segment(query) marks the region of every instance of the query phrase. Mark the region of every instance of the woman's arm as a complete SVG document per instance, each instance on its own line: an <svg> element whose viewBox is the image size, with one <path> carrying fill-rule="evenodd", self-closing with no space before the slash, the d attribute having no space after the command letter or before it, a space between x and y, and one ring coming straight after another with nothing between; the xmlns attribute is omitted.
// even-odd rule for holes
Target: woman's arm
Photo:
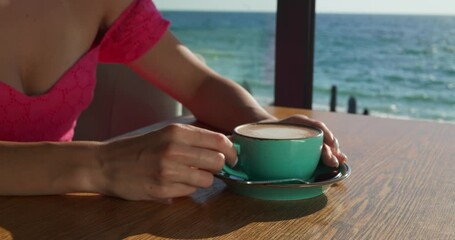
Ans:
<svg viewBox="0 0 455 240"><path fill-rule="evenodd" d="M99 169L98 158L97 154L100 144L93 142L58 143L50 142L28 143L5 142L0 142L0 195L38 195L59 194L82 191L89 192L96 192L92 176L96 175L95 170Z"/></svg>
<svg viewBox="0 0 455 240"><path fill-rule="evenodd" d="M187 48L176 39L171 32L167 31L160 41L147 53L139 59L129 64L129 66L148 80L178 100L193 113L198 120L218 129L230 132L236 126L242 123L251 122L275 118L262 109L250 94L240 86L234 82L221 76L207 66L201 61Z"/></svg>
<svg viewBox="0 0 455 240"><path fill-rule="evenodd" d="M236 152L231 142L222 134L187 125L173 124L158 131L135 137L105 143L89 142L52 143L50 142L30 143L0 142L0 195L40 195L61 194L73 192L93 192L122 198L130 200L152 200L173 198L191 194L198 188L211 186L214 179L213 173L218 173L226 162L233 163L236 158Z"/></svg>

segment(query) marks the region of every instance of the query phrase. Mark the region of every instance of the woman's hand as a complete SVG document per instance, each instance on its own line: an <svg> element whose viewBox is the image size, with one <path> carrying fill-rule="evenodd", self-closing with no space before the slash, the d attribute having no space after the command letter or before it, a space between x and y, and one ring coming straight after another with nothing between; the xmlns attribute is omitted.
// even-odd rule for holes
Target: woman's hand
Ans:
<svg viewBox="0 0 455 240"><path fill-rule="evenodd" d="M226 161L232 164L236 158L236 150L225 135L188 125L174 124L157 131L142 136L106 143L103 147L100 165L100 178L98 183L101 193L131 200L163 200L188 195L194 192L199 188L205 188L211 186L214 180L213 174L221 170Z"/></svg>
<svg viewBox="0 0 455 240"><path fill-rule="evenodd" d="M328 128L323 122L312 119L304 115L294 115L284 119L278 121L280 122L296 124L300 124L312 126L319 128L324 131L324 142L322 150L322 155L321 159L327 166L334 167L338 167L339 163L343 163L347 160L347 156L341 152L338 140L334 136Z"/></svg>

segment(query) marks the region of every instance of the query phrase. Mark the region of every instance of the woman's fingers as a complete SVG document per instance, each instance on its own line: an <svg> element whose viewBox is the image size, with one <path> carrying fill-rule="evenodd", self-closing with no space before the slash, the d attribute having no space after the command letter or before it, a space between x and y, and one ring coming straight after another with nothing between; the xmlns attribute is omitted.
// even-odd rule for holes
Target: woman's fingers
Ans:
<svg viewBox="0 0 455 240"><path fill-rule="evenodd" d="M156 199L165 199L188 195L194 192L198 188L205 188L211 186L214 180L213 173L219 172L229 158L236 160L236 151L231 141L225 136L221 134L186 125L175 124L145 135L108 142L104 145L100 176L100 192L111 195L133 200Z"/></svg>
<svg viewBox="0 0 455 240"><path fill-rule="evenodd" d="M320 154L322 154L321 158L325 165L329 166L330 167L338 167L339 165L339 161L337 157L332 153L331 149L327 144L323 144L322 153Z"/></svg>
<svg viewBox="0 0 455 240"><path fill-rule="evenodd" d="M232 164L236 161L237 153L231 141L223 134L200 128L189 125L174 124L170 125L166 131L169 137L176 141L181 143L185 145L191 146L196 148L212 150L221 153L224 157L226 161Z"/></svg>
<svg viewBox="0 0 455 240"><path fill-rule="evenodd" d="M341 151L339 142L337 138L335 138L334 143L334 145L331 150L332 150L332 153L338 158L339 162L341 162L342 163L347 161L348 157L342 152Z"/></svg>
<svg viewBox="0 0 455 240"><path fill-rule="evenodd" d="M152 151L145 157L146 161L153 161L157 164L151 164L151 179L150 186L154 186L157 191L153 191L154 194L167 197L182 194L185 192L178 190L183 188L180 185L196 188L205 188L211 186L214 180L213 173L219 172L224 165L228 154L234 154L234 159L236 156L236 152L230 140L224 135L191 126L183 125L173 125L163 129L163 135L167 140L159 146L159 154L156 154ZM179 189L174 189L177 185ZM154 160L157 155L158 159ZM167 191L166 193L161 191Z"/></svg>
<svg viewBox="0 0 455 240"><path fill-rule="evenodd" d="M148 185L151 193L160 198L170 198L178 196L190 195L196 188L205 188L209 187L213 184L214 178L213 174L205 170L203 170L183 164L181 159L177 159L170 159L162 163L159 169L152 174L150 178L150 183L145 185Z"/></svg>
<svg viewBox="0 0 455 240"><path fill-rule="evenodd" d="M325 147L323 147L323 157L325 163L330 166L335 166L333 165L339 166L334 162L339 162L343 163L343 162L347 161L347 156L341 151L339 142L337 138L335 138L333 134L327 126L323 122L309 118L304 115L295 115L288 118L281 120L280 122L296 124L302 124L316 127L321 129L324 133L324 139Z"/></svg>
<svg viewBox="0 0 455 240"><path fill-rule="evenodd" d="M178 174L174 175L172 181L172 182L176 183L180 183L186 185L198 188L206 188L211 187L214 181L214 175L209 172L195 168L188 167L180 165L179 166L177 170L178 170Z"/></svg>
<svg viewBox="0 0 455 240"><path fill-rule="evenodd" d="M187 167L191 167L208 171L213 173L217 173L221 170L224 165L225 161L225 157L222 153L213 150L195 147L190 146L181 144L175 144L175 143L168 146L166 150L162 153L163 160L166 162L172 162L176 165L181 165Z"/></svg>
<svg viewBox="0 0 455 240"><path fill-rule="evenodd" d="M333 134L329 129L323 122L312 119L304 115L294 115L290 117L285 119L279 122L298 124L302 124L311 126L319 128L324 132L324 142L330 145L328 146L334 147L335 142L334 144L335 139Z"/></svg>

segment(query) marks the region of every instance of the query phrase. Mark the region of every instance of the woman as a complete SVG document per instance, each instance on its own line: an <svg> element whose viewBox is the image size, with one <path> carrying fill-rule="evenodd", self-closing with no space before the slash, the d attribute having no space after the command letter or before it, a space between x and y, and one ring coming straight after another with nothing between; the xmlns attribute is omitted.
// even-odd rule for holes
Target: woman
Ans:
<svg viewBox="0 0 455 240"><path fill-rule="evenodd" d="M0 0L0 195L28 195L61 194L71 192L94 192L131 200L168 199L192 194L197 188L212 186L214 173L219 172L225 162L231 165L235 164L236 152L228 138L222 134L186 125L171 125L161 130L141 136L110 142L71 142L78 115L90 104L95 83L95 69L98 62L126 64L146 79L178 100L192 112L197 119L217 129L229 132L236 126L242 123L276 119L261 108L248 93L232 81L221 76L202 63L168 31L169 22L162 17L150 0L39 0ZM323 123L298 115L281 121L314 125L322 128L325 133L325 144L323 150L323 162L333 167L346 160L346 156L340 152L337 141Z"/></svg>

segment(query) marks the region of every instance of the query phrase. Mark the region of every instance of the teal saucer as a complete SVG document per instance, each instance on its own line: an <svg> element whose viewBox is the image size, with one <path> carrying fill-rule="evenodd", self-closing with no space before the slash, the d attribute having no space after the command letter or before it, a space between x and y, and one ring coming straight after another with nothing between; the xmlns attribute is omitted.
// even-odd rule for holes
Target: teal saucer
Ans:
<svg viewBox="0 0 455 240"><path fill-rule="evenodd" d="M341 163L338 168L331 168L321 164L318 167L314 175L307 184L296 183L278 184L254 184L250 184L231 175L223 171L215 176L219 178L225 182L229 190L235 193L254 198L266 200L297 200L310 198L318 196L326 192L331 185L348 177L351 173L351 167L346 163ZM331 178L320 181L316 181L314 180L320 176L326 175L334 170L338 170L339 174Z"/></svg>

